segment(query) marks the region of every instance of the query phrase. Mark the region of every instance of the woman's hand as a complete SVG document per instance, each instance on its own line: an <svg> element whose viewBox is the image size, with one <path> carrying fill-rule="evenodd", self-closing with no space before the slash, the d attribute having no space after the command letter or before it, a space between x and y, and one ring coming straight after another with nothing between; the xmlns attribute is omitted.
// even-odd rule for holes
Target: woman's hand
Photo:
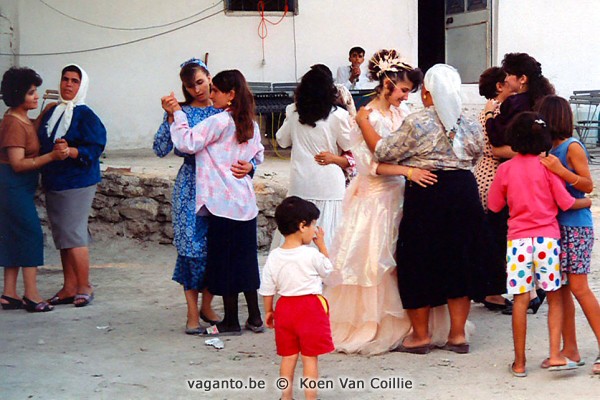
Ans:
<svg viewBox="0 0 600 400"><path fill-rule="evenodd" d="M162 97L161 99L161 103L162 107L168 114L172 116L173 115L175 111L181 110L181 107L175 96L173 92L171 92L170 95Z"/></svg>
<svg viewBox="0 0 600 400"><path fill-rule="evenodd" d="M232 173L235 178L239 179L243 178L251 172L253 168L253 164L242 160L238 160L237 162L232 165L230 169Z"/></svg>
<svg viewBox="0 0 600 400"><path fill-rule="evenodd" d="M409 170L409 175L411 175L406 177L411 181L414 182L423 187L437 183L437 176L430 171L418 168L411 167L412 171Z"/></svg>
<svg viewBox="0 0 600 400"><path fill-rule="evenodd" d="M365 123L369 124L368 118L371 113L373 110L365 108L366 107L361 107L358 111L355 118L357 124L360 126Z"/></svg>
<svg viewBox="0 0 600 400"><path fill-rule="evenodd" d="M315 155L314 159L318 164L323 166L331 164L335 164L339 166L343 169L348 167L349 163L347 158L343 156L338 156L330 152L321 152Z"/></svg>
<svg viewBox="0 0 600 400"><path fill-rule="evenodd" d="M484 112L496 112L494 111L498 108L498 104L499 104L495 99L491 99L487 101L484 110Z"/></svg>
<svg viewBox="0 0 600 400"><path fill-rule="evenodd" d="M66 140L62 139L57 139L53 147L51 154L52 159L56 161L57 160L63 160L69 157L70 151L70 149Z"/></svg>

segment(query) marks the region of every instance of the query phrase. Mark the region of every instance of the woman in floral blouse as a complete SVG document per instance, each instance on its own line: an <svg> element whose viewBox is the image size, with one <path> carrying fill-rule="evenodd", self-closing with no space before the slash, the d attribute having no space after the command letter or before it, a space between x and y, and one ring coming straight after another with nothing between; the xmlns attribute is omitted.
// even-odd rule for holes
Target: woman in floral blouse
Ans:
<svg viewBox="0 0 600 400"><path fill-rule="evenodd" d="M214 324L219 322L219 318L211 306L213 295L205 288L204 277L207 256L206 243L208 217L196 215L195 206L196 189L195 184L195 158L193 154L185 154L174 148L171 138L170 125L173 121L166 112L161 125L154 136L153 150L158 157L165 157L173 150L177 156L183 157L183 162L177 175L172 196L172 216L174 231L174 242L178 255L172 279L182 285L187 303L187 320L185 332L189 334L200 334L199 320ZM211 76L204 61L193 58L181 64L180 78L182 82L182 90L185 101L180 105L187 118L189 126L193 127L205 119L222 111L214 107L210 99L210 90ZM232 170L242 177L254 168L249 164L232 165ZM202 302L200 311L198 307L198 293L202 291Z"/></svg>

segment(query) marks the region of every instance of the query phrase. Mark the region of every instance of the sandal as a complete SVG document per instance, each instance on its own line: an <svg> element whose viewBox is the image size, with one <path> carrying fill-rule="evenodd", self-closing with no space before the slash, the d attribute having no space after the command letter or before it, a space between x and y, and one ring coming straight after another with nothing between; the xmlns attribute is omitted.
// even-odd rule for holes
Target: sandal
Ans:
<svg viewBox="0 0 600 400"><path fill-rule="evenodd" d="M39 302L37 303L31 300L24 296L23 295L24 306L27 312L46 312L51 311L55 308L53 306L44 301Z"/></svg>
<svg viewBox="0 0 600 400"><path fill-rule="evenodd" d="M438 348L444 350L453 352L459 354L468 354L470 350L470 346L469 344L465 342L466 343L457 344L447 343L442 346L438 346Z"/></svg>
<svg viewBox="0 0 600 400"><path fill-rule="evenodd" d="M8 296L2 295L0 298L7 301L7 303L0 303L2 307L2 309L6 310L10 310L21 309L24 307L23 301L16 298L13 298Z"/></svg>
<svg viewBox="0 0 600 400"><path fill-rule="evenodd" d="M524 370L524 372L518 372L514 370L514 363L512 363L508 365L509 370L514 377L521 378L527 377L528 373L527 374L527 369Z"/></svg>
<svg viewBox="0 0 600 400"><path fill-rule="evenodd" d="M593 364L592 373L596 375L599 375L600 373L600 353L596 358Z"/></svg>
<svg viewBox="0 0 600 400"><path fill-rule="evenodd" d="M77 307L84 307L88 305L93 301L94 297L94 293L93 292L89 294L82 293L84 294L76 294L74 297L74 306ZM84 300L80 302L76 302L79 300Z"/></svg>
<svg viewBox="0 0 600 400"><path fill-rule="evenodd" d="M255 333L261 333L265 331L264 323L260 323L262 324L258 326L252 324L247 320L245 324L245 329L248 330L249 330Z"/></svg>
<svg viewBox="0 0 600 400"><path fill-rule="evenodd" d="M199 326L194 328L190 328L186 326L185 330L185 334L190 335L198 335L202 333L203 331L203 329Z"/></svg>
<svg viewBox="0 0 600 400"><path fill-rule="evenodd" d="M53 296L53 297L46 301L50 304L53 305L58 305L71 304L74 302L75 298L74 296L64 298L60 298L58 294L58 293Z"/></svg>
<svg viewBox="0 0 600 400"><path fill-rule="evenodd" d="M548 369L551 366L549 362L549 358L545 358L540 365L540 368L544 369ZM580 359L580 360L575 362L579 367L584 366L586 362L585 361L584 359Z"/></svg>
<svg viewBox="0 0 600 400"><path fill-rule="evenodd" d="M206 316L203 312L200 312L200 318L205 322L211 325L215 325L221 322L221 320L212 320Z"/></svg>

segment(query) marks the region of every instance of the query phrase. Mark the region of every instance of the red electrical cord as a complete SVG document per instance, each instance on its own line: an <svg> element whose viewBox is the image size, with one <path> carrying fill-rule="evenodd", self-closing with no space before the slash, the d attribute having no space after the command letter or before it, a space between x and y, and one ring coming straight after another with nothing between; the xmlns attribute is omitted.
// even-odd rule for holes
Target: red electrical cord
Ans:
<svg viewBox="0 0 600 400"><path fill-rule="evenodd" d="M265 10L265 4L264 0L258 0L258 11L260 14L261 20L258 27L258 34L261 39L262 43L263 60L264 62L264 54L265 40L268 35L267 23L273 25L277 25L281 23L287 14L289 9L287 0L285 2L284 12L281 18L277 22L273 22L267 19L264 14Z"/></svg>

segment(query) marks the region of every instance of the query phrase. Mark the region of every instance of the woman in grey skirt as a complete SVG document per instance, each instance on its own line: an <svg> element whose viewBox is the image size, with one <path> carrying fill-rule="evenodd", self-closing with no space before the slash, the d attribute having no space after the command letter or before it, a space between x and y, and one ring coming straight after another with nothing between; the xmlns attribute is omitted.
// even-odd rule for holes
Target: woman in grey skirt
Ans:
<svg viewBox="0 0 600 400"><path fill-rule="evenodd" d="M68 147L69 157L65 160L48 165L42 169L42 184L46 194L46 205L52 233L56 248L60 250L64 279L63 287L48 302L53 305L74 303L77 308L88 305L93 300L93 288L89 280L89 249L88 217L95 194L97 184L101 179L99 160L106 143L106 129L96 114L84 103L89 81L86 72L80 67L71 63L62 70L60 86L60 99L58 104L47 112L42 118L38 134L40 141L42 154L50 152L55 147Z"/></svg>

